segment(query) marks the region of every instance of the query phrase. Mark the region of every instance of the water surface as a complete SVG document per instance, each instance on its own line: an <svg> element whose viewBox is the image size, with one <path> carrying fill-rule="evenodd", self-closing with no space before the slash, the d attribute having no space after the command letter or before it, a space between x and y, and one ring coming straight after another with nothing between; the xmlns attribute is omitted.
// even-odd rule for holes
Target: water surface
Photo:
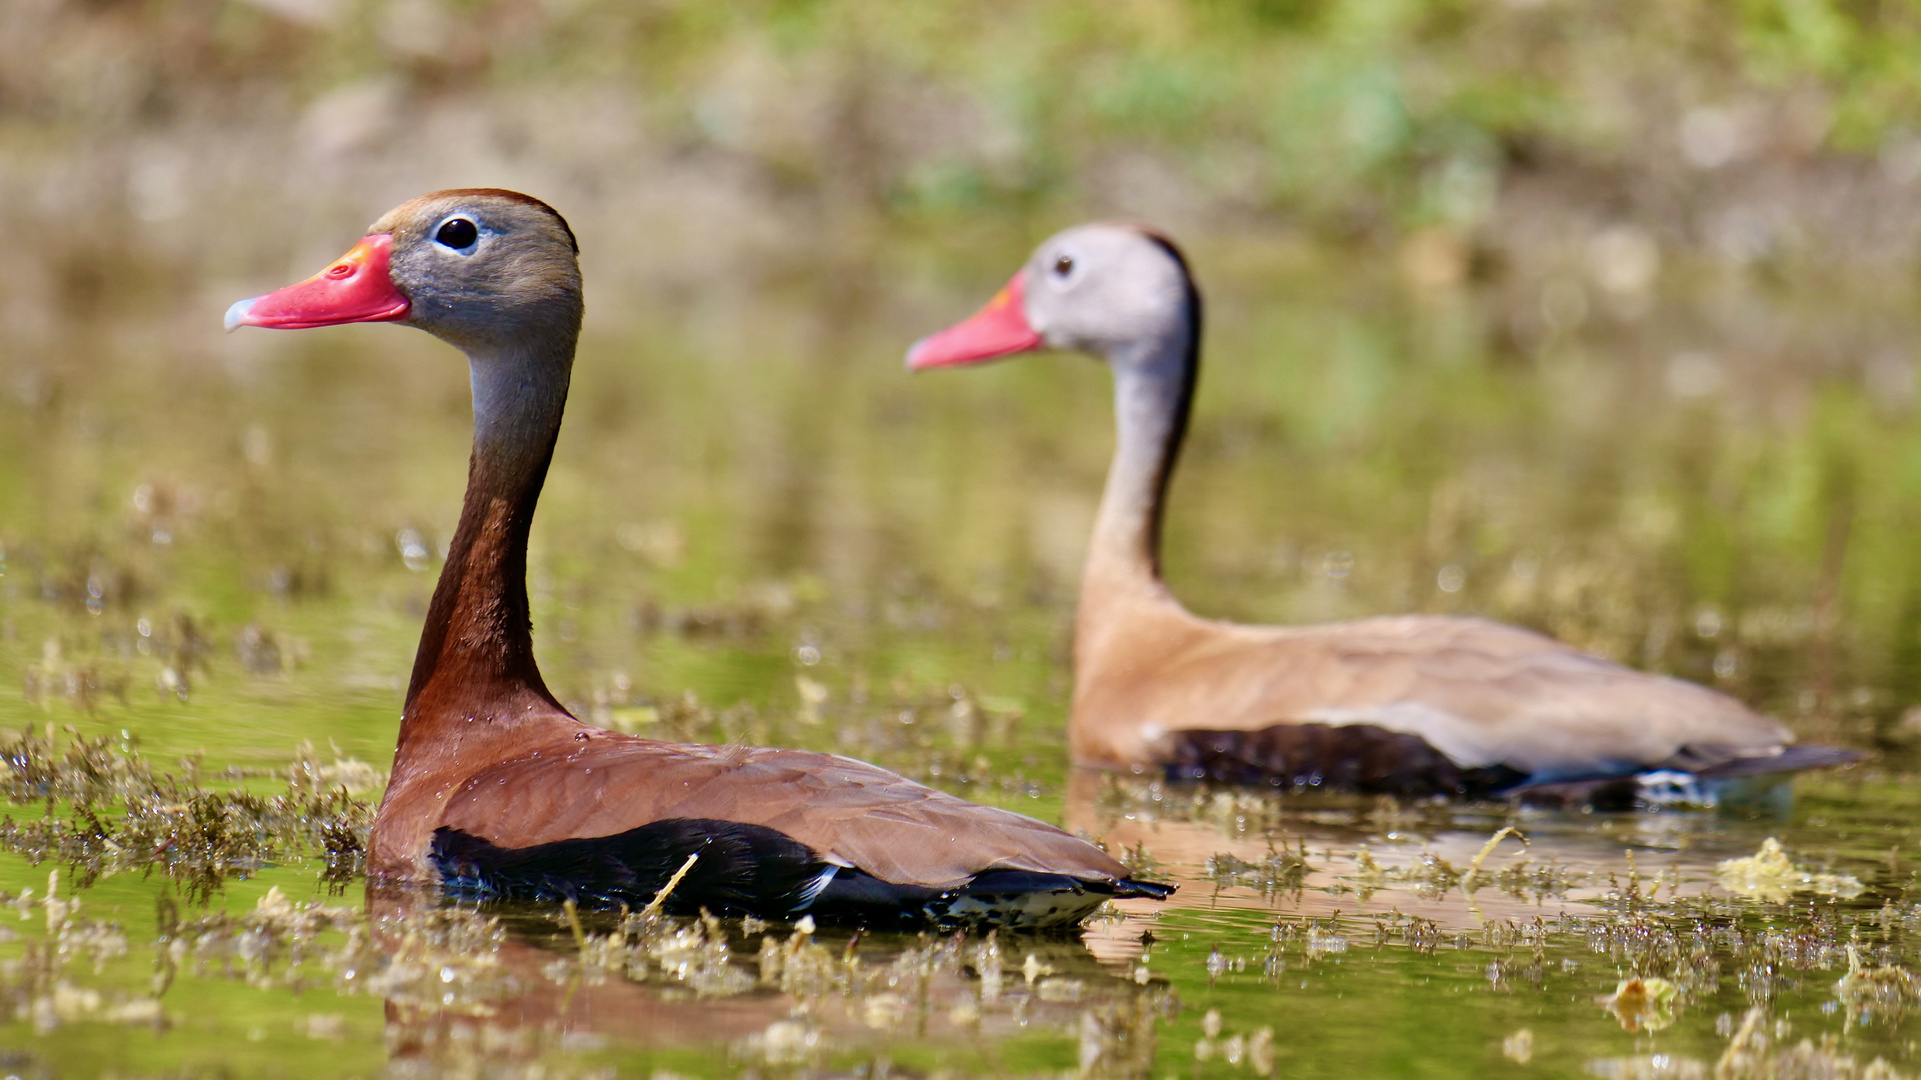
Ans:
<svg viewBox="0 0 1921 1080"><path fill-rule="evenodd" d="M551 686L584 719L648 735L833 749L1084 831L1183 885L1172 904L1123 904L1074 940L864 937L783 926L369 905L353 847L392 749L402 686L464 477L469 416L460 359L425 336L387 326L221 337L218 313L111 304L58 310L0 362L0 716L15 745L0 877L0 1043L8 1072L26 1075L709 1075L857 1073L1364 1076L1763 1076L1788 1059L1857 1076L1876 1058L1909 1075L1917 919L1908 708L1921 702L1921 586L1907 537L1921 471L1908 315L1864 298L1787 297L1707 279L1628 302L1574 281L1421 291L1372 269L1221 246L1192 252L1212 301L1203 387L1169 513L1168 577L1195 610L1252 621L1305 621L1409 610L1486 614L1734 693L1813 738L1877 749L1868 765L1803 781L1791 816L1573 815L1166 787L1067 774L1063 756L1069 626L1079 559L1111 442L1107 375L1084 357L1055 356L910 378L899 370L903 345L986 297L1002 270L904 249L871 274L837 265L719 298L590 296L590 320L530 562L539 654ZM1716 870L1772 837L1799 871L1755 885Z"/></svg>

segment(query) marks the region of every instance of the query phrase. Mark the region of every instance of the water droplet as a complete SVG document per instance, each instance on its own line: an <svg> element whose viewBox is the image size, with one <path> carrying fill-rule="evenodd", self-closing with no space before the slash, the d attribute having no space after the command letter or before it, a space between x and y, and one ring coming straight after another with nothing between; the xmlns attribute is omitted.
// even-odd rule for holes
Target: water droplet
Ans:
<svg viewBox="0 0 1921 1080"><path fill-rule="evenodd" d="M1720 634L1724 625L1721 613L1714 606L1703 606L1697 613L1695 619L1695 628L1697 635L1703 638L1712 639Z"/></svg>
<svg viewBox="0 0 1921 1080"><path fill-rule="evenodd" d="M1725 679L1733 677L1738 670L1739 660L1737 652L1731 648L1727 648L1718 653L1713 664L1714 673L1719 678Z"/></svg>
<svg viewBox="0 0 1921 1080"><path fill-rule="evenodd" d="M412 528L404 528L396 535L396 545L408 569L415 571L425 570L430 560L431 553L420 533Z"/></svg>

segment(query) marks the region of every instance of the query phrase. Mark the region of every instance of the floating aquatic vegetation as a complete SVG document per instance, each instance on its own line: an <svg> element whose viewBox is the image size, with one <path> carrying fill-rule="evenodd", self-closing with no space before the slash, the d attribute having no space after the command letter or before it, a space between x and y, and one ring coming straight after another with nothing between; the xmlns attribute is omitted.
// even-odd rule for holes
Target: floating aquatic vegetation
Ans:
<svg viewBox="0 0 1921 1080"><path fill-rule="evenodd" d="M1797 893L1808 893L1845 898L1856 897L1866 890L1864 885L1851 875L1820 873L1795 866L1776 837L1767 837L1756 855L1721 861L1715 870L1720 884L1730 892L1755 899L1784 902Z"/></svg>
<svg viewBox="0 0 1921 1080"><path fill-rule="evenodd" d="M478 1016L491 1015L520 988L517 979L502 963L501 948L506 936L496 919L458 908L439 907L379 916L351 930L345 943L320 959L320 966L335 973L335 988L341 992L380 995L396 1006Z"/></svg>
<svg viewBox="0 0 1921 1080"><path fill-rule="evenodd" d="M1524 848L1528 845L1527 838L1516 829L1510 826L1504 826L1494 832L1470 862L1469 868L1462 876L1460 884L1463 893L1471 895L1474 890L1476 877L1480 874L1483 863L1496 849L1502 840L1511 836L1519 840Z"/></svg>
<svg viewBox="0 0 1921 1080"><path fill-rule="evenodd" d="M1269 835L1267 854L1257 862L1248 862L1229 853L1218 853L1208 858L1203 868L1205 875L1219 888L1238 886L1253 888L1270 900L1282 894L1300 892L1312 867L1309 863L1304 840L1291 850L1283 840L1277 844L1274 836Z"/></svg>
<svg viewBox="0 0 1921 1080"><path fill-rule="evenodd" d="M156 988L164 990L183 968L202 978L214 975L240 979L257 988L288 986L298 989L310 981L306 973L310 968L330 972L351 969L362 961L354 938L336 936L329 945L321 937L330 932L365 932L365 916L355 909L328 906L320 902L292 903L276 887L271 888L253 910L237 917L221 913L181 922L177 907L163 897L158 909Z"/></svg>
<svg viewBox="0 0 1921 1080"><path fill-rule="evenodd" d="M836 957L825 947L814 939L815 925L811 917L803 917L784 942L769 934L763 935L758 955L761 982L802 997L845 991L850 988L852 950L843 957Z"/></svg>
<svg viewBox="0 0 1921 1080"><path fill-rule="evenodd" d="M1620 981L1613 993L1597 997L1596 1001L1615 1016L1625 1031L1661 1031L1671 1026L1675 1019L1674 1010L1679 992L1678 987L1664 979L1636 977Z"/></svg>
<svg viewBox="0 0 1921 1080"><path fill-rule="evenodd" d="M1506 826L1495 833L1464 871L1424 848L1412 863L1383 866L1367 845L1362 845L1352 853L1348 871L1337 875L1327 888L1331 893L1354 892L1364 900L1382 890L1396 886L1411 886L1417 895L1431 898L1446 894L1457 886L1468 895L1489 883L1517 899L1540 901L1552 898L1565 898L1569 891L1592 879L1592 872L1569 867L1551 859L1540 862L1517 858L1494 873L1482 868L1500 840L1521 834Z"/></svg>
<svg viewBox="0 0 1921 1080"><path fill-rule="evenodd" d="M1127 870L1130 877L1138 881L1165 881L1170 879L1159 862L1148 850L1144 839L1131 848L1123 848L1116 858Z"/></svg>
<svg viewBox="0 0 1921 1080"><path fill-rule="evenodd" d="M29 891L11 902L24 918L37 906L44 914L45 935L25 938L23 955L0 965L0 1013L31 1024L37 1033L45 1034L62 1025L82 1021L151 1025L165 1022L157 992L145 995L120 989L105 992L74 982L73 962L88 960L95 975L108 963L128 953L128 941L118 926L80 919L81 900L59 898L59 873L50 872L46 894L36 902ZM18 940L10 930L5 940Z"/></svg>
<svg viewBox="0 0 1921 1080"><path fill-rule="evenodd" d="M1386 917L1374 919L1376 947L1396 942L1417 953L1430 955L1444 942L1445 936L1437 922L1417 916L1405 916L1397 908ZM1281 939L1281 928L1278 924L1272 932L1277 942Z"/></svg>
<svg viewBox="0 0 1921 1080"><path fill-rule="evenodd" d="M1803 1077L1824 1080L1905 1080L1905 1075L1878 1056L1865 1064L1840 1049L1838 1038L1826 1034L1818 1041L1805 1038L1793 1046L1781 1046L1782 1037L1770 1034L1765 1009L1755 1008L1748 1011L1713 1070L1714 1080L1792 1080Z"/></svg>
<svg viewBox="0 0 1921 1080"><path fill-rule="evenodd" d="M160 871L180 885L190 901L205 901L231 877L248 874L276 861L309 856L323 857L322 881L337 890L361 871L374 806L351 795L346 784L364 782L362 763L342 761L323 767L304 746L286 775L286 792L268 797L241 790L217 792L201 786L196 762L183 762L183 777L156 773L134 744L73 735L61 754L50 736L25 728L5 747L0 790L12 804L41 807L40 816L0 820L0 848L25 857L33 865L52 858L67 865L82 888L107 873ZM248 773L233 773L233 780L249 779Z"/></svg>
<svg viewBox="0 0 1921 1080"><path fill-rule="evenodd" d="M740 1048L742 1056L773 1066L791 1066L805 1064L824 1052L822 1031L819 1025L803 1019L785 1019L776 1021L760 1032L745 1039Z"/></svg>
<svg viewBox="0 0 1921 1080"><path fill-rule="evenodd" d="M1850 1018L1899 1020L1921 1001L1921 978L1908 968L1895 964L1867 967L1861 963L1858 948L1851 943L1847 948L1849 971L1836 982L1834 994L1848 1011Z"/></svg>
<svg viewBox="0 0 1921 1080"><path fill-rule="evenodd" d="M1165 820L1204 822L1217 826L1225 836L1239 837L1278 833L1283 825L1284 797L1275 792L1239 787L1220 788L1207 783L1170 784L1160 780L1141 781L1114 775L1103 776L1095 807L1105 816L1127 816L1146 822Z"/></svg>
<svg viewBox="0 0 1921 1080"><path fill-rule="evenodd" d="M1363 901L1373 893L1387 886L1391 879L1387 870L1377 863L1366 845L1362 845L1352 857L1353 868L1348 874L1338 877L1336 884L1349 886L1361 894Z"/></svg>
<svg viewBox="0 0 1921 1080"><path fill-rule="evenodd" d="M1593 876L1591 872L1567 866L1551 858L1544 861L1533 861L1524 858L1514 860L1494 874L1493 879L1497 887L1514 898L1538 901L1564 898L1574 889L1588 882Z"/></svg>
<svg viewBox="0 0 1921 1080"><path fill-rule="evenodd" d="M1446 895L1462 882L1466 874L1444 858L1424 848L1411 864L1388 871L1388 877L1398 883L1411 885L1417 895L1434 898Z"/></svg>
<svg viewBox="0 0 1921 1080"><path fill-rule="evenodd" d="M1083 1080L1134 1078L1149 1075L1158 1046L1158 1024L1176 1008L1171 995L1144 993L1088 1008L1082 1012L1079 1025L1078 1066ZM1265 1077L1271 1072L1273 1061L1272 1037L1270 1031L1263 1041L1260 1053L1265 1067L1255 1070Z"/></svg>
<svg viewBox="0 0 1921 1080"><path fill-rule="evenodd" d="M1346 952L1349 944L1347 937L1321 925L1317 922L1309 922L1303 940L1303 950L1306 957L1311 960ZM1338 911L1333 918L1338 921Z"/></svg>
<svg viewBox="0 0 1921 1080"><path fill-rule="evenodd" d="M635 950L651 962L651 977L674 981L686 986L700 996L715 997L745 993L758 986L758 980L734 961L728 938L720 921L703 912L699 919L683 921L660 920L636 936ZM626 970L631 978L639 972L630 959Z"/></svg>
<svg viewBox="0 0 1921 1080"><path fill-rule="evenodd" d="M1521 1065L1526 1065L1532 1060L1534 1049L1534 1036L1530 1029L1522 1028L1505 1037L1502 1046L1503 1056L1508 1060Z"/></svg>
<svg viewBox="0 0 1921 1080"><path fill-rule="evenodd" d="M386 776L368 763L343 756L337 746L333 747L333 760L330 764L321 761L312 743L309 739L296 748L293 761L288 770L289 790L317 794L343 788L349 795L358 796L380 792L386 787Z"/></svg>
<svg viewBox="0 0 1921 1080"><path fill-rule="evenodd" d="M1223 1038L1223 1021L1218 1011L1210 1009L1202 1018L1202 1037L1194 1043L1193 1054L1197 1062L1219 1060L1230 1066L1250 1068L1256 1075L1267 1076L1273 1072L1275 1061L1274 1035L1271 1028L1263 1026L1248 1034L1234 1034Z"/></svg>

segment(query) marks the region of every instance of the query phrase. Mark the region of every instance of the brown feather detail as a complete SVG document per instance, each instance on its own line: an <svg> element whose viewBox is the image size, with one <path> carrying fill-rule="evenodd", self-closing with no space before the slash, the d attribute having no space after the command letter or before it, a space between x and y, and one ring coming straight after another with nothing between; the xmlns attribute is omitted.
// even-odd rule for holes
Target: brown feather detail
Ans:
<svg viewBox="0 0 1921 1080"><path fill-rule="evenodd" d="M1125 867L1085 841L1024 815L968 802L871 765L835 755L802 751L664 743L582 728L585 738L567 738L477 771L448 793L433 825L449 827L502 846L523 847L573 838L609 836L667 819L709 819L764 826L801 842L830 862L852 866L888 883L949 889L986 870L1003 869L1059 874L1110 885L1127 877Z"/></svg>
<svg viewBox="0 0 1921 1080"><path fill-rule="evenodd" d="M534 507L532 498L496 495L488 491L481 460L475 459L466 502L449 549L448 559L430 605L407 696L407 711L427 716L466 702L424 703L417 701L431 680L438 680L465 700L488 701L499 691L518 686L531 687L558 710L537 668L532 649L530 609L524 584L526 548ZM537 471L545 473L545 460Z"/></svg>

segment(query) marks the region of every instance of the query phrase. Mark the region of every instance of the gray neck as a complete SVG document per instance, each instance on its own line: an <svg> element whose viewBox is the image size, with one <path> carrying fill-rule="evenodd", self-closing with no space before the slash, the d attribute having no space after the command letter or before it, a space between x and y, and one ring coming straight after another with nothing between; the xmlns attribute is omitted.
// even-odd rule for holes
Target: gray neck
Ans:
<svg viewBox="0 0 1921 1080"><path fill-rule="evenodd" d="M469 352L470 374L474 414L474 461L477 479L483 464L491 481L511 487L539 486L540 482L529 470L543 472L559 427L570 383L572 341L563 349L556 343L532 343Z"/></svg>
<svg viewBox="0 0 1921 1080"><path fill-rule="evenodd" d="M1162 334L1128 343L1107 356L1115 378L1116 450L1106 481L1089 560L1089 571L1124 577L1158 583L1163 500L1184 435L1198 372L1199 307L1191 293L1181 319Z"/></svg>

